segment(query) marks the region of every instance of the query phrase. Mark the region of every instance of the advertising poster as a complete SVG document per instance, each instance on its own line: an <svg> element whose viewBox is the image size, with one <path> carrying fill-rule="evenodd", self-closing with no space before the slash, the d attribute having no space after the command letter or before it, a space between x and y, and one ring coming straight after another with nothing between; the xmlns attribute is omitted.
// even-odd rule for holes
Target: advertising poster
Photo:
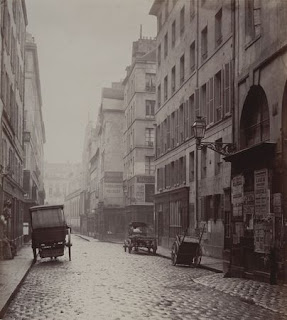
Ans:
<svg viewBox="0 0 287 320"><path fill-rule="evenodd" d="M255 204L255 215L257 219L265 218L270 211L270 192L268 189L268 170L266 169L261 169L263 170L258 170L254 171L254 182Z"/></svg>
<svg viewBox="0 0 287 320"><path fill-rule="evenodd" d="M232 180L231 196L231 200L233 207L233 215L234 217L238 217L242 216L243 210L242 212L242 207L244 199L243 189L244 183L244 179L243 175L236 175Z"/></svg>
<svg viewBox="0 0 287 320"><path fill-rule="evenodd" d="M270 250L272 242L272 219L271 221L267 221L257 222L254 226L254 251L258 253L270 253Z"/></svg>

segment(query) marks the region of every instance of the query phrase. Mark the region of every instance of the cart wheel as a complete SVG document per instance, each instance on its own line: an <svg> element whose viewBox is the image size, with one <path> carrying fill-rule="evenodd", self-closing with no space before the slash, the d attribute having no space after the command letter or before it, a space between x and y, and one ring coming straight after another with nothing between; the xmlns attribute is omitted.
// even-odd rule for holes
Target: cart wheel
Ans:
<svg viewBox="0 0 287 320"><path fill-rule="evenodd" d="M37 257L36 248L33 248L33 262L35 263L37 259Z"/></svg>
<svg viewBox="0 0 287 320"><path fill-rule="evenodd" d="M156 255L157 247L153 247L153 254Z"/></svg>
<svg viewBox="0 0 287 320"><path fill-rule="evenodd" d="M196 248L196 256L194 257L194 261L193 263L195 267L199 266L201 262L202 255L202 251L201 246L198 246L197 250Z"/></svg>
<svg viewBox="0 0 287 320"><path fill-rule="evenodd" d="M69 227L68 232L68 243L67 244L69 252L69 261L71 261L71 245L72 247L71 238L71 231Z"/></svg>
<svg viewBox="0 0 287 320"><path fill-rule="evenodd" d="M132 249L132 247L130 245L128 248L128 252L131 253Z"/></svg>
<svg viewBox="0 0 287 320"><path fill-rule="evenodd" d="M171 255L172 265L173 265L175 266L177 262L177 252L178 252L176 243L174 243L172 247Z"/></svg>

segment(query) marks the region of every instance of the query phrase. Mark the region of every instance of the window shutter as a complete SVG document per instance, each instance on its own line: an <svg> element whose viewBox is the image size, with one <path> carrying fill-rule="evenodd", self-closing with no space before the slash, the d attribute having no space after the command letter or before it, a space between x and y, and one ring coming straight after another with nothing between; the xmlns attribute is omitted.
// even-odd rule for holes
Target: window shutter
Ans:
<svg viewBox="0 0 287 320"><path fill-rule="evenodd" d="M224 73L224 114L229 114L230 112L230 104L231 100L230 89L230 63L226 63L228 64L225 64Z"/></svg>
<svg viewBox="0 0 287 320"><path fill-rule="evenodd" d="M206 115L206 124L209 125L210 121L209 106L209 81L207 81L206 84L206 107L205 105L206 112L205 117Z"/></svg>
<svg viewBox="0 0 287 320"><path fill-rule="evenodd" d="M185 181L187 181L186 176L187 176L186 173L186 156L184 156L183 159L183 181L187 182Z"/></svg>
<svg viewBox="0 0 287 320"><path fill-rule="evenodd" d="M214 123L214 77L212 77L209 81L209 119L211 124Z"/></svg>
<svg viewBox="0 0 287 320"><path fill-rule="evenodd" d="M199 98L199 91L198 87L195 91L195 117L196 117L200 115L200 111Z"/></svg>

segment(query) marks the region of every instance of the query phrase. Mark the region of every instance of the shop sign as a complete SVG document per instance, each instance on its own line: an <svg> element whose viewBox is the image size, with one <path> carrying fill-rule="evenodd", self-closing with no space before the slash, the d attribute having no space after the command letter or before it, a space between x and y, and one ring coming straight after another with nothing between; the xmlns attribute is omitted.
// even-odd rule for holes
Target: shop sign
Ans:
<svg viewBox="0 0 287 320"><path fill-rule="evenodd" d="M137 202L144 202L145 198L145 184L138 184L140 183L136 184L136 192L135 197Z"/></svg>
<svg viewBox="0 0 287 320"><path fill-rule="evenodd" d="M270 211L270 192L268 189L268 171L267 169L263 169L261 170L255 170L254 173L254 182L255 204L255 214L256 218L263 218L267 216L267 215Z"/></svg>
<svg viewBox="0 0 287 320"><path fill-rule="evenodd" d="M254 251L258 253L270 253L270 250L272 242L272 220L268 220L270 221L264 221L256 222L255 226L254 227Z"/></svg>

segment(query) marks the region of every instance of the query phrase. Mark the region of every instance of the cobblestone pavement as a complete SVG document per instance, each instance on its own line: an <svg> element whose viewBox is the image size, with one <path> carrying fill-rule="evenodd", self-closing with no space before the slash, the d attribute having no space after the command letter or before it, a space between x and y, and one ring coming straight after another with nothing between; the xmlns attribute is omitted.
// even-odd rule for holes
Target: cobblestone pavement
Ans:
<svg viewBox="0 0 287 320"><path fill-rule="evenodd" d="M249 280L234 278L224 278L222 274L215 274L202 277L194 280L196 283L204 285L210 288L215 289L234 296L238 296L250 303L254 303L255 304L276 312L281 313L287 316L287 286L273 286L265 283Z"/></svg>
<svg viewBox="0 0 287 320"><path fill-rule="evenodd" d="M244 300L208 286L215 278L219 282L218 275L206 270L172 266L169 260L144 253L125 253L121 245L94 241L88 242L75 236L73 236L72 261L68 261L67 255L57 260L40 260L34 265L4 317L5 320L39 320L43 319L58 320L74 319L87 320L97 319L110 320L128 319L132 320L151 319L168 319L177 320L198 319L202 320L215 319L287 319L284 315L272 311L257 305L248 303Z"/></svg>

